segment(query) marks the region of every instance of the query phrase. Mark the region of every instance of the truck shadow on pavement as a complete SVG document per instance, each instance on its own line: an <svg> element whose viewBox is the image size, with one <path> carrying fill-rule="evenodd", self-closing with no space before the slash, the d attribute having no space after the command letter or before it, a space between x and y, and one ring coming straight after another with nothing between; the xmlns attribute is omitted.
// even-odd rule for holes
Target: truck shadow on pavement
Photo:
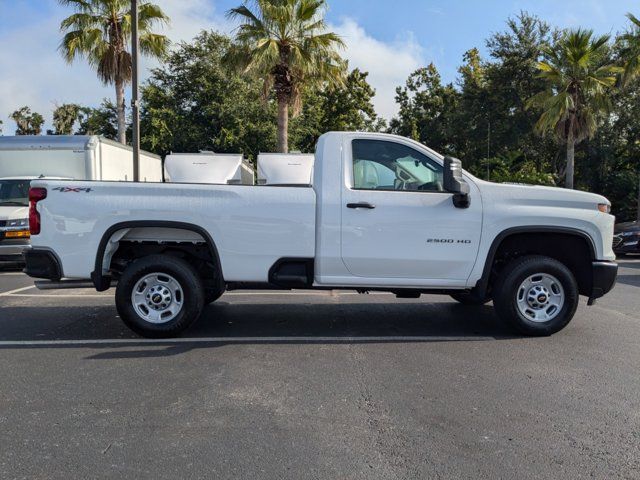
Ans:
<svg viewBox="0 0 640 480"><path fill-rule="evenodd" d="M27 307L3 307L0 328L0 349L68 348L102 350L88 359L105 359L160 357L179 355L193 350L235 344L353 344L376 343L415 343L504 340L518 338L499 322L490 306L470 307L448 302L428 303L415 301L362 303L284 303L280 301L261 303L226 303L224 299L207 307L199 321L181 337L176 339L151 340L138 337L123 324L112 306L78 306L37 308Z"/></svg>

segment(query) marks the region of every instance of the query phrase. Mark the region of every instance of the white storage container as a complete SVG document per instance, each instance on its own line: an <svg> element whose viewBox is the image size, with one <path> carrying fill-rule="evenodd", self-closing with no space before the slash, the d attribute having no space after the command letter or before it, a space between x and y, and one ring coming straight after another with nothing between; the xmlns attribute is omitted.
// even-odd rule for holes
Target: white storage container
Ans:
<svg viewBox="0 0 640 480"><path fill-rule="evenodd" d="M165 168L167 181L177 183L238 184L254 185L254 174L252 166L245 160L241 154L222 154L210 152L201 152L199 153L175 153L168 155L165 159Z"/></svg>
<svg viewBox="0 0 640 480"><path fill-rule="evenodd" d="M275 153L259 153L257 163L258 179L257 183L260 185L311 185L313 176L314 154L291 153L287 154Z"/></svg>

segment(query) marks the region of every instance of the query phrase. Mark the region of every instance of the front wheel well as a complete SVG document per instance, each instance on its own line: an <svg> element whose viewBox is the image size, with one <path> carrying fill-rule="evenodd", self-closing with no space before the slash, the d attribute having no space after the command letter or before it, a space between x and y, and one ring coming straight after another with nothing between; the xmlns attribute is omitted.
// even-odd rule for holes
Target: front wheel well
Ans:
<svg viewBox="0 0 640 480"><path fill-rule="evenodd" d="M591 269L594 258L593 246L588 239L579 234L560 232L522 232L511 234L500 240L492 259L489 267L489 271L485 273L487 280L487 291L490 292L492 287L503 268L512 260L527 255L543 255L554 259L565 265L575 277L578 284L579 293L588 296L592 289L592 274Z"/></svg>

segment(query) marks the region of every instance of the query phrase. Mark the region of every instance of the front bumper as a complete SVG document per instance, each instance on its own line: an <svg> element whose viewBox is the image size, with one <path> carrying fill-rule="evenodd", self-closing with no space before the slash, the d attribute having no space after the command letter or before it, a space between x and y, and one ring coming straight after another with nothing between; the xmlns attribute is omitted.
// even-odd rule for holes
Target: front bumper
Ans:
<svg viewBox="0 0 640 480"><path fill-rule="evenodd" d="M602 297L612 289L616 282L618 267L617 263L609 261L596 261L592 263L592 284L591 293L589 296L590 299L594 299Z"/></svg>

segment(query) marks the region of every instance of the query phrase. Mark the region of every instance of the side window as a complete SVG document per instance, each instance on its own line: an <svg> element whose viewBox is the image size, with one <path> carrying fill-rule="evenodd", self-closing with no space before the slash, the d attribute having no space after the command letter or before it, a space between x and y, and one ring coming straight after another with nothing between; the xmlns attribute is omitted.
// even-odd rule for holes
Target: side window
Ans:
<svg viewBox="0 0 640 480"><path fill-rule="evenodd" d="M352 141L353 168L354 188L370 190L429 191L442 191L443 168L425 155L409 147L399 143L382 140L357 139Z"/></svg>

